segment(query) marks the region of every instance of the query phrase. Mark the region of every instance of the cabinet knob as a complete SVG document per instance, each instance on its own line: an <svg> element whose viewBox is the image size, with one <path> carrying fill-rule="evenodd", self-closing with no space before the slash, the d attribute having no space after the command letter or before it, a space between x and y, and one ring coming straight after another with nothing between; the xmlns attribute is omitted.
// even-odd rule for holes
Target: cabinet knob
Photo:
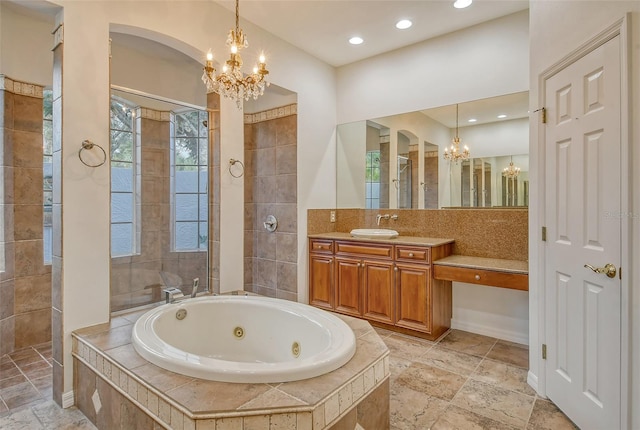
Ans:
<svg viewBox="0 0 640 430"><path fill-rule="evenodd" d="M480 280L480 275L478 274L476 274L475 277L476 280Z"/></svg>
<svg viewBox="0 0 640 430"><path fill-rule="evenodd" d="M357 264L357 267L361 267L361 263L359 261Z"/></svg>
<svg viewBox="0 0 640 430"><path fill-rule="evenodd" d="M394 268L394 271L398 272L396 271L398 271L398 267L396 265Z"/></svg>
<svg viewBox="0 0 640 430"><path fill-rule="evenodd" d="M411 252L407 255L412 258L414 257L414 253Z"/></svg>

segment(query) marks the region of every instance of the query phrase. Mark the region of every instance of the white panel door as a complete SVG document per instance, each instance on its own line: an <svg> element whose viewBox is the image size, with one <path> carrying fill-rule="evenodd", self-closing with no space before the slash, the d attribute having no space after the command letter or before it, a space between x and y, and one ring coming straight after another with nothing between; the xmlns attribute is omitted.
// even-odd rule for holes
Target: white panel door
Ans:
<svg viewBox="0 0 640 430"><path fill-rule="evenodd" d="M620 123L621 101L620 37L616 36L546 80L545 91L547 114L545 158L546 179L545 218L547 233L545 272L546 327L545 334L547 349L546 373L547 395L582 429L620 429L621 335L621 283L618 272L612 277L592 271L585 263L599 269L610 263L618 269L621 259L621 158Z"/></svg>

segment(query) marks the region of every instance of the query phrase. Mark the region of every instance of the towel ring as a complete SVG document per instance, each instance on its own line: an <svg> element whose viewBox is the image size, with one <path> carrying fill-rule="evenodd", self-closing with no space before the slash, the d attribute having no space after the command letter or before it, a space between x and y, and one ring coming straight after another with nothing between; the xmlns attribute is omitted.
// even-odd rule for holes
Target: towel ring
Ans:
<svg viewBox="0 0 640 430"><path fill-rule="evenodd" d="M245 168L243 163L239 160L238 160L231 158L229 161L229 167L228 169L231 176L235 178L239 178L243 176L244 174L244 170ZM233 173L231 167L235 165L236 163L240 164L241 168L239 174L237 175Z"/></svg>
<svg viewBox="0 0 640 430"><path fill-rule="evenodd" d="M81 147L78 152L78 156L81 162L85 165L93 168L98 167L106 163L107 157L106 151L99 145L92 142L88 140L84 140L81 145ZM102 152L103 158L102 162L95 164L90 164L83 160L82 155L82 150L90 150L95 147L99 148Z"/></svg>

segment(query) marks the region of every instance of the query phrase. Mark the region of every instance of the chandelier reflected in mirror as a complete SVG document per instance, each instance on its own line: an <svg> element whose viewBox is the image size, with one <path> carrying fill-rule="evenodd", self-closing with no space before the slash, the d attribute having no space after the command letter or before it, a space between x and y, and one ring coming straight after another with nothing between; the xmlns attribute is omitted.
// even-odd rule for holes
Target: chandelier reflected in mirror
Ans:
<svg viewBox="0 0 640 430"><path fill-rule="evenodd" d="M462 160L466 160L470 158L469 148L465 145L462 151L460 149L460 139L458 134L459 130L458 123L458 104L456 104L456 129L455 136L452 141L452 145L444 150L444 159L458 163L457 162Z"/></svg>
<svg viewBox="0 0 640 430"><path fill-rule="evenodd" d="M242 70L243 62L239 51L248 46L248 40L239 25L239 0L235 2L235 29L230 30L226 43L230 50L230 56L223 66L221 73L216 74L216 70L213 66L213 56L210 51L207 55L207 59L202 78L208 92L215 92L236 102L237 107L241 109L243 100L256 99L264 93L265 86L270 86L265 78L268 73L264 54L260 55L259 62L254 68L252 73L244 76Z"/></svg>
<svg viewBox="0 0 640 430"><path fill-rule="evenodd" d="M513 162L513 158L511 155L511 160L508 167L505 167L503 170L502 175L509 179L517 178L521 170L519 167L514 166Z"/></svg>

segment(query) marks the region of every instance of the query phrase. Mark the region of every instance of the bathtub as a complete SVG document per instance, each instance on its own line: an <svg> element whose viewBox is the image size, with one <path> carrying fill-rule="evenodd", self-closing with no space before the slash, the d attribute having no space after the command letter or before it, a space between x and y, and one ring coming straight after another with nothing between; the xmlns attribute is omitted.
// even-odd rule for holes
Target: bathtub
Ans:
<svg viewBox="0 0 640 430"><path fill-rule="evenodd" d="M300 303L257 296L226 296L206 296L160 306L145 313L135 323L132 334L132 342L136 351L144 358L154 364L171 371L193 377L217 381L244 383L269 383L292 381L316 377L339 368L350 360L355 352L355 337L352 330L344 321L325 311Z"/></svg>

